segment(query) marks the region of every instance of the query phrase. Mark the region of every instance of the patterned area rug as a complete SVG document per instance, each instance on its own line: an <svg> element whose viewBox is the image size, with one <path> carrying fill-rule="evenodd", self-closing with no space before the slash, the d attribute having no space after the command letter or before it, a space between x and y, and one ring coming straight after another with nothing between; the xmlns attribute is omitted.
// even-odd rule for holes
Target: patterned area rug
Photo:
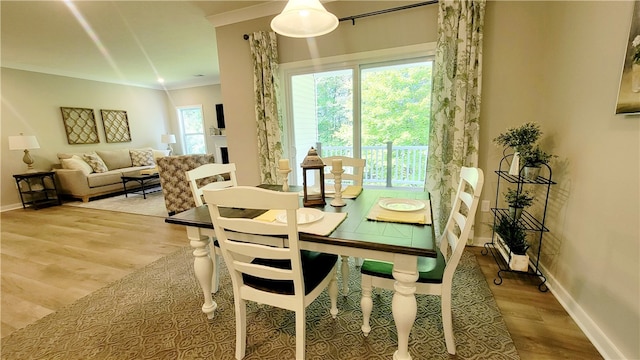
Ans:
<svg viewBox="0 0 640 360"><path fill-rule="evenodd" d="M167 217L168 213L166 209L162 191L151 192L146 194L146 199L140 194L130 194L126 197L123 195L114 196L96 200L92 200L88 202L77 201L67 202L64 205L95 209L137 214L160 217Z"/></svg>
<svg viewBox="0 0 640 360"><path fill-rule="evenodd" d="M235 324L231 283L226 268L221 268L221 289L214 297L219 306L212 321L201 312L202 297L194 276L191 249L185 248L148 266L2 339L1 354L3 359L234 359L235 343ZM390 309L392 292L377 289L371 323L372 331L367 339L361 333L359 274L351 262L350 293L347 297L339 297L338 306L340 311L335 321L329 314L329 299L326 291L307 308L306 359L391 359L396 347L396 331ZM465 252L455 277L453 295L453 323L459 359L520 359L490 291L473 254ZM293 312L249 302L246 359L275 360L293 359L295 354L295 322ZM448 359L441 324L439 297L418 295L418 318L412 330L409 345L413 359Z"/></svg>

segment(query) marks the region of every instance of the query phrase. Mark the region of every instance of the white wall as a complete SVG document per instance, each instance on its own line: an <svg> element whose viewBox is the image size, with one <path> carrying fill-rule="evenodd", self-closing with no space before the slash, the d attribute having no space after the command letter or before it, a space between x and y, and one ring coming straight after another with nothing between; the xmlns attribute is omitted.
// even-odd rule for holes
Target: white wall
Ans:
<svg viewBox="0 0 640 360"><path fill-rule="evenodd" d="M551 191L546 225L551 231L544 236L542 255L543 272L549 276L552 290L603 354L610 358L640 359L640 266L640 191L640 119L636 116L615 115L614 111L628 35L633 2L610 2L583 1L527 2L494 1L488 4L486 17L481 129L482 133L480 165L486 169L485 196L495 197L496 176L493 172L498 164L501 151L491 144L492 139L507 128L531 121L539 122L544 132L541 143L544 148L559 156L552 164L554 185Z"/></svg>
<svg viewBox="0 0 640 360"><path fill-rule="evenodd" d="M490 141L508 128L530 121L540 122L544 133L541 146L560 156L552 163L554 180L546 223L551 230L544 238L542 264L552 290L603 354L609 358L640 359L638 343L640 336L640 208L640 118L613 114L633 2L627 1L611 2L605 1L488 1L484 37L483 84L479 166L485 170L486 180L482 198L494 202L496 189L495 171L502 152ZM239 182L250 185L259 183L254 124L252 72L249 47L241 34L269 29L270 17L217 28L223 98L231 118L227 125L231 160L238 165ZM337 31L312 41L278 37L280 63L434 41L437 24L436 6L426 7L360 20L354 25L342 23ZM331 2L326 7L340 17L372 11L370 2ZM487 213L480 213L476 223L476 235L487 237L491 234L483 223L491 220ZM383 2L380 8L393 7Z"/></svg>
<svg viewBox="0 0 640 360"><path fill-rule="evenodd" d="M30 151L35 161L35 168L49 170L57 161L57 152L78 152L98 150L149 147L164 149L167 145L160 142L161 133L176 132L178 128L175 107L184 105L203 104L206 129L216 123L215 104L221 102L220 85L212 85L180 90L164 91L84 80L5 68L1 68L1 91L2 95L0 136L1 176L0 204L2 209L14 208L21 203L12 174L26 172L26 166L22 161L22 151L8 151L8 136L23 134L36 136L41 148ZM73 107L90 108L94 110L100 142L96 144L68 145L60 107ZM106 143L99 109L125 110L128 117L132 141L125 143ZM211 137L207 136L208 148L213 152Z"/></svg>

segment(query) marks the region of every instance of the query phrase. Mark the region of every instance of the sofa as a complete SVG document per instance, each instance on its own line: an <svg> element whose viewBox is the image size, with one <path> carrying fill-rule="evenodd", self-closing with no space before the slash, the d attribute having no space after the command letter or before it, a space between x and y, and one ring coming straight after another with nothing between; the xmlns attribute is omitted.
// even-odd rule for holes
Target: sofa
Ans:
<svg viewBox="0 0 640 360"><path fill-rule="evenodd" d="M67 197L80 199L85 203L93 198L111 194L122 193L124 189L121 177L125 176L140 175L142 170L156 169L156 159L168 155L169 150L155 150L151 148L143 148L140 149L100 150L82 153L57 153L60 164L54 166L53 170L56 174L56 181L60 195ZM126 189L133 189L140 185L135 182L129 182ZM155 179L144 184L155 185L160 185L160 179Z"/></svg>

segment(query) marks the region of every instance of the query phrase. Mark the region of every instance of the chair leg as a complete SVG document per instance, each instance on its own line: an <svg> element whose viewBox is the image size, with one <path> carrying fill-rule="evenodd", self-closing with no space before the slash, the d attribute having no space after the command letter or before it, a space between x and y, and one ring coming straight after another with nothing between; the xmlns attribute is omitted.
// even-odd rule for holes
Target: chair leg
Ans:
<svg viewBox="0 0 640 360"><path fill-rule="evenodd" d="M236 359L240 360L244 358L246 351L246 301L242 299L238 298L235 301L236 325Z"/></svg>
<svg viewBox="0 0 640 360"><path fill-rule="evenodd" d="M365 337L369 334L371 330L370 323L370 317L372 310L373 305L372 298L372 280L371 276L366 275L362 275L361 280L361 289L362 293L361 300L361 308L363 316L363 324L361 328Z"/></svg>
<svg viewBox="0 0 640 360"><path fill-rule="evenodd" d="M349 278L349 266L348 261L349 257L347 256L340 256L341 260L341 264L342 286L342 294L343 296L347 296L349 292L349 286L348 288Z"/></svg>
<svg viewBox="0 0 640 360"><path fill-rule="evenodd" d="M337 304L337 298L338 292L337 279L336 272L332 270L333 276L328 286L328 292L330 297L331 305L330 313L334 319L336 318L338 313Z"/></svg>
<svg viewBox="0 0 640 360"><path fill-rule="evenodd" d="M455 347L455 341L453 333L452 324L451 297L451 290L447 291L443 291L441 295L441 308L443 328L447 350L449 354L455 355L456 350Z"/></svg>
<svg viewBox="0 0 640 360"><path fill-rule="evenodd" d="M296 323L296 360L304 360L305 354L305 348L306 326L306 314L304 308L304 304L302 310L298 309L295 313Z"/></svg>
<svg viewBox="0 0 640 360"><path fill-rule="evenodd" d="M220 276L219 272L220 264L220 256L214 253L211 259L213 263L213 270L211 282L211 289L212 293L217 293L219 289L219 280Z"/></svg>
<svg viewBox="0 0 640 360"><path fill-rule="evenodd" d="M212 262L213 268L212 276L211 281L211 293L217 293L219 289L219 281L220 255L218 254L214 245L215 238L210 238L210 257Z"/></svg>

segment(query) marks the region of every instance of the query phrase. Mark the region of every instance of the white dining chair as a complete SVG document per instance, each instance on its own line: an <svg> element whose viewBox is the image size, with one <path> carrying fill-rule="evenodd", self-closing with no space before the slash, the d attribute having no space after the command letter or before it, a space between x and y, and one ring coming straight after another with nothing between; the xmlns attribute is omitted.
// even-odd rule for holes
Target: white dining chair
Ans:
<svg viewBox="0 0 640 360"><path fill-rule="evenodd" d="M345 172L341 175L342 182L346 181L348 186L349 183L355 186L363 186L364 169L366 165L366 160L362 159L344 156L331 156L321 158L325 166L325 179L333 179L336 177L331 173L333 160L338 159L342 160L342 165ZM348 282L349 276L349 268L348 261L349 257L341 255L341 266L342 290L342 295L347 296L349 292ZM355 258L355 264L357 267L362 265L362 258ZM341 187L344 189L345 185Z"/></svg>
<svg viewBox="0 0 640 360"><path fill-rule="evenodd" d="M451 305L453 276L462 254L471 230L483 185L484 178L482 170L478 168L462 167L460 175L460 181L450 214L442 235L439 240L439 247L436 258L418 257L418 267L419 277L416 284L416 294L437 295L441 297L441 314L447 351L451 354L455 354L455 342L453 333ZM370 331L370 316L373 308L372 293L372 288L381 288L393 290L395 281L392 274L394 264L380 261L364 260L361 269L362 276L361 283L362 291L361 306L363 314L363 320L362 331L366 337Z"/></svg>
<svg viewBox="0 0 640 360"><path fill-rule="evenodd" d="M189 183L196 206L203 206L202 195L202 189L217 189L235 186L237 186L236 171L236 165L233 163L225 164L212 163L208 164L205 164L186 172L186 177ZM206 179L208 178L214 179L217 181L202 184L201 179Z"/></svg>
<svg viewBox="0 0 640 360"><path fill-rule="evenodd" d="M334 176L331 172L333 160L339 159L342 160L342 165L345 172L341 176L343 184L351 184L357 186L363 186L364 169L366 165L366 160L357 158L342 156L331 156L321 158L326 167L324 176L325 180L334 179Z"/></svg>
<svg viewBox="0 0 640 360"><path fill-rule="evenodd" d="M216 235L226 264L230 273L233 287L236 323L236 359L244 358L246 350L247 325L246 300L295 311L296 359L304 359L305 353L306 316L305 308L327 287L331 302L331 315L335 318L337 314L337 296L336 271L337 255L299 250L297 212L299 205L298 193L281 192L246 186L239 186L218 190L203 190L204 198L208 206ZM280 209L286 212L286 223L278 221L270 222L244 218L231 218L222 216L219 209L225 207L251 209ZM289 246L279 246L266 245L264 236L279 237L280 242Z"/></svg>
<svg viewBox="0 0 640 360"><path fill-rule="evenodd" d="M236 173L236 165L233 163L227 164L209 163L185 172L185 175L190 187L196 207L203 206L203 189L217 189L237 186ZM212 293L216 293L219 288L219 257L221 254L220 249L215 238L211 238L209 242L211 260L213 264L213 273L211 287Z"/></svg>

